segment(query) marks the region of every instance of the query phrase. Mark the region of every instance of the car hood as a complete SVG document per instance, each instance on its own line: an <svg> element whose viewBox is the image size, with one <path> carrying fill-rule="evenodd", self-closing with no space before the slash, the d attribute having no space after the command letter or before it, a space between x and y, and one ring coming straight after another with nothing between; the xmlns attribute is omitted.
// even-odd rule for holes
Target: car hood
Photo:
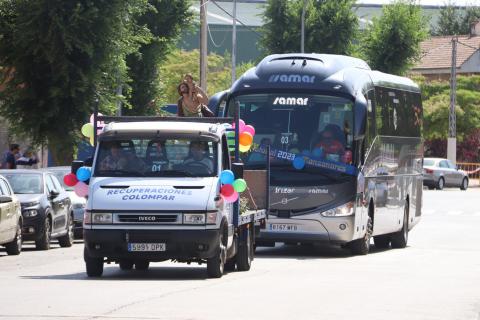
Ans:
<svg viewBox="0 0 480 320"><path fill-rule="evenodd" d="M16 194L17 198L19 199L20 203L25 204L23 203L39 202L42 200L43 194Z"/></svg>
<svg viewBox="0 0 480 320"><path fill-rule="evenodd" d="M177 178L148 178L144 179L132 178L97 178L91 179L87 209L92 210L200 210L214 209L214 199L219 189L219 177Z"/></svg>

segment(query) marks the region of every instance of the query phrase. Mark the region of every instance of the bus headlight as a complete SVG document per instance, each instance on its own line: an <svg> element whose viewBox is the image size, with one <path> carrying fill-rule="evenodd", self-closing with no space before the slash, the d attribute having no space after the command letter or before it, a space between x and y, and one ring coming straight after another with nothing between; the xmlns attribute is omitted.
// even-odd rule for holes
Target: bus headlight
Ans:
<svg viewBox="0 0 480 320"><path fill-rule="evenodd" d="M328 211L321 212L321 215L327 217L338 217L349 216L354 214L354 210L355 204L352 200L351 202L348 202L341 206L327 210Z"/></svg>
<svg viewBox="0 0 480 320"><path fill-rule="evenodd" d="M183 220L184 224L205 224L205 214L200 214L194 213L196 214L185 213L183 216Z"/></svg>
<svg viewBox="0 0 480 320"><path fill-rule="evenodd" d="M94 224L112 224L113 222L113 217L112 213L92 213L91 216L91 223Z"/></svg>

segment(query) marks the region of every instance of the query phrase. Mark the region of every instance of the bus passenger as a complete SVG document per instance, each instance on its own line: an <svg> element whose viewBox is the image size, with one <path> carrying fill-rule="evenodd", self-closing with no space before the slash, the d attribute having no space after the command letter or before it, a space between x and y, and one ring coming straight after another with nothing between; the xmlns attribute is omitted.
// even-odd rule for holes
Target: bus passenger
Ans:
<svg viewBox="0 0 480 320"><path fill-rule="evenodd" d="M320 140L315 147L322 148L324 157L328 160L336 161L340 161L345 152L345 145L341 138L343 136L343 132L341 130L338 126L332 124L328 124L325 128L321 134ZM338 131L340 134L339 136Z"/></svg>

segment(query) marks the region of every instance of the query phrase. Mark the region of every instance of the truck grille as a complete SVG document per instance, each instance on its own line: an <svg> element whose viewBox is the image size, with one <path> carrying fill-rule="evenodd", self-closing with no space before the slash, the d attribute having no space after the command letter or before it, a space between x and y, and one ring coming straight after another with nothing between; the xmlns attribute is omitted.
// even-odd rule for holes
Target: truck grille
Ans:
<svg viewBox="0 0 480 320"><path fill-rule="evenodd" d="M118 223L141 224L154 224L169 223L173 223L177 222L178 214L118 214L116 221Z"/></svg>

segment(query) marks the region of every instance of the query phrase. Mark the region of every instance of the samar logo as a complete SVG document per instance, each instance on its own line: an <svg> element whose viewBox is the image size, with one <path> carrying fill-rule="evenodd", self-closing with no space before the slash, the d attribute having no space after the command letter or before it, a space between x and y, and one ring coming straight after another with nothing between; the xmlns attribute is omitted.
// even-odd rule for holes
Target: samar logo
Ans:
<svg viewBox="0 0 480 320"><path fill-rule="evenodd" d="M315 76L304 75L294 74L286 75L288 74L274 74L269 77L269 78L268 82L273 83L281 82L284 83L314 83L315 79Z"/></svg>
<svg viewBox="0 0 480 320"><path fill-rule="evenodd" d="M294 105L304 106L308 105L308 98L304 98L298 97L299 98L291 97L276 97L273 103L273 105L289 105L296 106Z"/></svg>

